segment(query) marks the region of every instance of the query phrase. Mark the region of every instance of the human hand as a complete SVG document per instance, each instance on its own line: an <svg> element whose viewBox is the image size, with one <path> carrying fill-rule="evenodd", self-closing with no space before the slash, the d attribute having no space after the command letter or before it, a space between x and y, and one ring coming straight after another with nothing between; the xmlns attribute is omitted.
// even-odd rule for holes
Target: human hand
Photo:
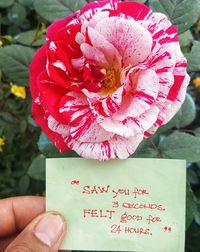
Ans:
<svg viewBox="0 0 200 252"><path fill-rule="evenodd" d="M25 196L21 197L16 197L4 199L0 200L0 252L37 252L57 252L59 248L61 242L64 237L65 229L65 222L63 218L57 213L53 212L49 212L45 213L45 199L41 197L33 196Z"/></svg>

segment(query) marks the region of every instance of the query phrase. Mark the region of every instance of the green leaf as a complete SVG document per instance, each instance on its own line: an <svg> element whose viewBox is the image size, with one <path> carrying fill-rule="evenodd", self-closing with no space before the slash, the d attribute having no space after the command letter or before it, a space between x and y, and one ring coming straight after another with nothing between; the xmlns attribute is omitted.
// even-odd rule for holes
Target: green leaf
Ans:
<svg viewBox="0 0 200 252"><path fill-rule="evenodd" d="M32 163L29 168L28 171L28 175L32 178L38 180L45 180L45 156L41 154L39 155L34 159L33 159Z"/></svg>
<svg viewBox="0 0 200 252"><path fill-rule="evenodd" d="M148 0L125 0L125 2L135 2L144 3Z"/></svg>
<svg viewBox="0 0 200 252"><path fill-rule="evenodd" d="M196 223L200 226L200 206L198 203L196 206L196 210L194 214L194 219Z"/></svg>
<svg viewBox="0 0 200 252"><path fill-rule="evenodd" d="M21 31L20 27L14 24L15 23L11 24L9 21L9 26L7 31L8 33L9 34L13 36L14 36L19 33L21 32Z"/></svg>
<svg viewBox="0 0 200 252"><path fill-rule="evenodd" d="M22 120L20 123L19 127L20 129L20 133L23 134L25 133L27 126L27 121L26 120Z"/></svg>
<svg viewBox="0 0 200 252"><path fill-rule="evenodd" d="M18 0L19 3L25 7L31 9L33 8L33 1L35 0Z"/></svg>
<svg viewBox="0 0 200 252"><path fill-rule="evenodd" d="M9 80L21 85L25 85L28 86L29 84L29 65L31 61L33 55L35 51L33 49L18 45L12 45L2 48L0 48L0 67L5 74L9 79Z"/></svg>
<svg viewBox="0 0 200 252"><path fill-rule="evenodd" d="M9 144L11 144L18 130L19 129L15 126L18 125L18 122L15 117L10 114L11 113L4 112L0 112L0 134L1 134L6 137L6 142Z"/></svg>
<svg viewBox="0 0 200 252"><path fill-rule="evenodd" d="M199 178L197 173L191 168L187 168L187 179L189 183L193 185L197 185L199 182Z"/></svg>
<svg viewBox="0 0 200 252"><path fill-rule="evenodd" d="M181 128L185 127L191 124L194 120L196 116L196 107L192 96L188 93L187 92L185 100L183 104L180 109L175 115L167 124L162 126L158 131L159 132L164 132L174 127L178 129Z"/></svg>
<svg viewBox="0 0 200 252"><path fill-rule="evenodd" d="M199 16L200 6L199 0L149 0L150 7L155 11L157 12L161 12L167 15L170 20L174 25L178 27L179 31L179 33L182 33L188 30L197 20Z"/></svg>
<svg viewBox="0 0 200 252"><path fill-rule="evenodd" d="M197 162L196 164L199 169L200 169L200 162Z"/></svg>
<svg viewBox="0 0 200 252"><path fill-rule="evenodd" d="M190 30L189 30L185 32L180 35L179 38L180 45L183 47L185 47L189 45L190 45L190 44L193 40L193 36Z"/></svg>
<svg viewBox="0 0 200 252"><path fill-rule="evenodd" d="M200 127L199 127L195 129L194 134L199 137L200 137Z"/></svg>
<svg viewBox="0 0 200 252"><path fill-rule="evenodd" d="M37 144L40 151L44 154L43 152L44 152L47 145L52 144L44 132L41 132L39 139Z"/></svg>
<svg viewBox="0 0 200 252"><path fill-rule="evenodd" d="M29 125L34 128L38 128L38 126L35 122L30 115L29 115L27 119Z"/></svg>
<svg viewBox="0 0 200 252"><path fill-rule="evenodd" d="M194 120L196 116L196 107L194 101L192 97L188 92L186 95L186 98L180 110L179 111L179 119L177 123L178 123L178 128L182 128L187 126L191 124Z"/></svg>
<svg viewBox="0 0 200 252"><path fill-rule="evenodd" d="M32 46L39 47L37 46L41 46L46 43L46 36L44 35L42 35L35 40L34 41L32 44Z"/></svg>
<svg viewBox="0 0 200 252"><path fill-rule="evenodd" d="M24 32L19 34L14 37L15 41L21 44L25 45L40 46L44 44L46 40L45 39L45 35L43 35L39 37L37 37L37 30L29 30L31 31Z"/></svg>
<svg viewBox="0 0 200 252"><path fill-rule="evenodd" d="M194 41L193 46L189 55L187 58L188 60L188 71L191 72L196 71L200 71L200 43L199 41Z"/></svg>
<svg viewBox="0 0 200 252"><path fill-rule="evenodd" d="M146 147L142 148L131 157L138 158L154 158L158 157L158 152L155 148L151 147Z"/></svg>
<svg viewBox="0 0 200 252"><path fill-rule="evenodd" d="M13 4L14 2L14 0L0 0L0 8L6 8Z"/></svg>
<svg viewBox="0 0 200 252"><path fill-rule="evenodd" d="M160 143L159 148L163 157L165 158L182 159L187 160L187 162L196 162L200 161L200 138L186 133L175 131L177 132L175 132L168 136Z"/></svg>
<svg viewBox="0 0 200 252"><path fill-rule="evenodd" d="M44 1L39 0L35 0L34 3L34 7L37 13L42 17L47 20L51 22L55 22L54 21L69 15L71 13L82 8L87 2L84 0L42 0Z"/></svg>
<svg viewBox="0 0 200 252"><path fill-rule="evenodd" d="M160 135L158 134L154 134L153 136L142 141L138 147L136 151L132 156L133 157L139 158L143 157L148 158L154 158L159 156L159 151L158 147L160 140Z"/></svg>
<svg viewBox="0 0 200 252"><path fill-rule="evenodd" d="M11 23L14 23L16 25L21 25L24 21L26 17L26 10L21 4L15 3L10 9L8 13L8 17Z"/></svg>
<svg viewBox="0 0 200 252"><path fill-rule="evenodd" d="M187 182L186 193L186 228L187 230L193 221L195 212L196 212L196 205L194 201L194 196L189 184Z"/></svg>
<svg viewBox="0 0 200 252"><path fill-rule="evenodd" d="M186 233L186 245L185 252L199 252L200 250L200 244L199 240L200 234L200 229L198 225L197 225L193 222L190 226Z"/></svg>
<svg viewBox="0 0 200 252"><path fill-rule="evenodd" d="M18 190L20 194L22 194L26 193L27 190L30 184L30 177L27 175L25 175L21 177L18 184Z"/></svg>

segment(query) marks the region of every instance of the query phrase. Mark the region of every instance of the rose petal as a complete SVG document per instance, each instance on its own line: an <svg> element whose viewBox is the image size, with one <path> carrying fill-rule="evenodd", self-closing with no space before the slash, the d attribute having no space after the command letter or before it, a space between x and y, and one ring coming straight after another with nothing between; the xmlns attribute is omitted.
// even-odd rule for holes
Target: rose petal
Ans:
<svg viewBox="0 0 200 252"><path fill-rule="evenodd" d="M140 70L137 81L137 86L130 92L129 96L125 96L123 99L125 100L117 113L113 115L114 120L119 120L123 121L125 118L130 117L136 117L140 115L150 108L150 105L154 103L157 97L159 89L159 81L155 71L149 69L147 70Z"/></svg>
<svg viewBox="0 0 200 252"><path fill-rule="evenodd" d="M121 61L122 57L121 56L115 47L110 43L98 32L94 29L90 27L88 29L88 34L90 38L92 45L99 50L104 54L106 59L110 66L111 67L117 67L121 66Z"/></svg>
<svg viewBox="0 0 200 252"><path fill-rule="evenodd" d="M101 0L103 1L98 1L92 2L86 5L85 6L85 7L80 10L80 18L82 21L90 19L96 12L101 12L102 10L113 9L111 8L116 8L118 0Z"/></svg>
<svg viewBox="0 0 200 252"><path fill-rule="evenodd" d="M123 58L123 65L126 66L130 64L135 65L144 60L150 54L152 45L152 40L151 35L149 32L133 19L124 19L117 17L110 17L101 21L96 25L95 30L99 32L107 40L117 49Z"/></svg>
<svg viewBox="0 0 200 252"><path fill-rule="evenodd" d="M107 67L109 65L106 59L104 54L99 50L97 48L93 47L90 45L86 43L82 43L80 47L82 52L84 56L89 62L94 64L98 66L105 67Z"/></svg>
<svg viewBox="0 0 200 252"><path fill-rule="evenodd" d="M154 21L155 22L160 26L161 26L164 31L168 34L171 39L171 42L177 42L178 40L178 31L176 27L172 25L172 24L168 18L162 13L153 13Z"/></svg>
<svg viewBox="0 0 200 252"><path fill-rule="evenodd" d="M82 93L68 92L62 99L60 102L60 107L59 111L67 122L68 122L68 124L76 126L80 123L82 119L86 114L91 113L90 110L89 104L86 98Z"/></svg>
<svg viewBox="0 0 200 252"><path fill-rule="evenodd" d="M136 135L136 136L128 138L124 138L120 136L113 136L113 138L108 141L101 142L99 143L83 143L72 139L72 140L68 142L68 144L69 148L75 151L81 156L85 158L94 159L98 159L101 161L105 161L109 159L120 158L118 159L123 159L127 158L132 154L133 154L136 149L143 138L143 135Z"/></svg>
<svg viewBox="0 0 200 252"><path fill-rule="evenodd" d="M109 132L105 130L95 121L92 123L87 123L87 120L90 120L88 116L86 114L85 116L77 127L71 127L70 131L70 135L71 135L73 139L77 139L80 142L94 143L99 142L108 141L113 137L114 133Z"/></svg>
<svg viewBox="0 0 200 252"><path fill-rule="evenodd" d="M73 20L77 20L77 21L79 20L75 18L77 18L79 13L77 12L75 12L70 15L62 19L60 19L50 25L48 28L46 35L47 40L51 40L49 41L55 40L55 38L57 34L58 31L62 28L68 24Z"/></svg>
<svg viewBox="0 0 200 252"><path fill-rule="evenodd" d="M186 75L182 84L182 86L175 101L172 101L167 99L162 105L161 107L161 103L159 109L160 111L158 118L154 125L146 132L145 133L146 136L149 137L155 133L160 126L165 124L169 122L178 111L184 101L188 84L190 79L189 75Z"/></svg>
<svg viewBox="0 0 200 252"><path fill-rule="evenodd" d="M38 77L37 83L39 92L40 92L40 101L42 105L45 109L45 111L47 111L52 115L53 115L55 119L62 123L66 123L66 122L63 117L59 112L59 105L62 98L66 93L67 91L65 88L59 87L59 89L55 82L52 81L47 75L45 71L43 71Z"/></svg>
<svg viewBox="0 0 200 252"><path fill-rule="evenodd" d="M36 99L37 96L38 98L38 92L37 81L38 75L46 69L46 60L47 62L46 55L47 45L43 45L35 54L30 65L30 84L31 82L30 88L32 96L33 97Z"/></svg>
<svg viewBox="0 0 200 252"><path fill-rule="evenodd" d="M165 105L166 103L166 105L168 109L167 103L170 103L171 105L171 107L169 111L167 111L165 120L164 120L163 124L165 124L177 113L185 99L186 91L187 87L189 84L190 78L188 74L187 74L184 79L182 83L181 89L179 88L178 94L175 100L172 101L174 102L169 102L172 100L167 99ZM176 85L178 86L181 84L176 84L176 82L179 82L180 80L179 78L178 81L175 77L175 85L174 83L175 87ZM161 112L163 112L162 110Z"/></svg>
<svg viewBox="0 0 200 252"><path fill-rule="evenodd" d="M133 18L136 20L141 20L146 19L151 12L151 11L146 5L136 2L118 2L117 11Z"/></svg>
<svg viewBox="0 0 200 252"><path fill-rule="evenodd" d="M152 106L149 110L145 112L141 115L137 117L133 118L128 118L122 122L108 118L108 119L101 123L101 125L106 131L115 133L116 134L126 138L140 134L142 134L150 128L156 121L158 117L159 112L159 108L156 106Z"/></svg>

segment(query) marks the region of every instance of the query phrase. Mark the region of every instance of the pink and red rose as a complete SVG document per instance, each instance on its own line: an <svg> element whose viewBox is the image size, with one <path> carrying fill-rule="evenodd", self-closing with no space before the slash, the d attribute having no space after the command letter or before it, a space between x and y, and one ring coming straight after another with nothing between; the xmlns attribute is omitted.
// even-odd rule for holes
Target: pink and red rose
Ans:
<svg viewBox="0 0 200 252"><path fill-rule="evenodd" d="M143 139L152 136L160 126L168 122L179 109L184 100L189 79L186 70L186 60L181 52L178 40L177 30L170 22L164 14L154 13L145 5L132 2L122 2L115 0L107 0L88 4L82 9L65 18L57 21L50 26L47 32L47 43L36 52L30 68L31 80L31 91L33 99L32 106L32 117L62 153L71 149L86 158L105 160L116 158L126 158L135 152L136 148Z"/></svg>

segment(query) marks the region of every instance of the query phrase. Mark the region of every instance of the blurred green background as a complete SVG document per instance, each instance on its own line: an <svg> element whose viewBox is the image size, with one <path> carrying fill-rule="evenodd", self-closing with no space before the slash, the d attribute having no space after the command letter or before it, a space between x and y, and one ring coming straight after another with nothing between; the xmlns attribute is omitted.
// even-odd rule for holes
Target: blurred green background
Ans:
<svg viewBox="0 0 200 252"><path fill-rule="evenodd" d="M52 22L69 14L82 7L87 3L92 1L80 0L0 0L0 198L16 195L45 195L45 157L62 157L77 156L72 152L63 155L57 151L53 145L35 124L30 115L31 107L31 100L29 88L29 65L34 53L45 41L45 35L48 25ZM200 0L137 0L150 6L153 10L165 13L179 29L181 48L188 60L188 71L191 77L191 81L185 101L181 109L168 124L159 129L156 135L141 143L134 157L187 159L187 181L186 252L200 252L200 18Z"/></svg>

